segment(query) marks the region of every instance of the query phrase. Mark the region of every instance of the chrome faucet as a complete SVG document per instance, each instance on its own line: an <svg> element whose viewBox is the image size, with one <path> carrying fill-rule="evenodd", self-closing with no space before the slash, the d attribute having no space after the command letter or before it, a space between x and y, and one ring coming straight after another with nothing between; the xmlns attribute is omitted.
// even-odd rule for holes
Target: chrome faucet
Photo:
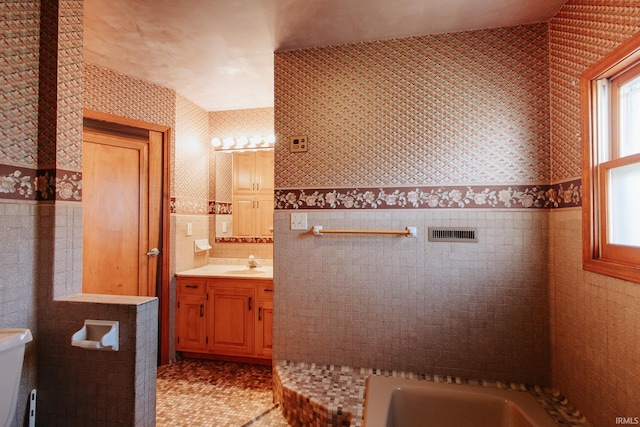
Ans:
<svg viewBox="0 0 640 427"><path fill-rule="evenodd" d="M246 265L250 268L256 268L261 267L261 264L257 261L255 259L254 255L250 255L248 259L248 264Z"/></svg>

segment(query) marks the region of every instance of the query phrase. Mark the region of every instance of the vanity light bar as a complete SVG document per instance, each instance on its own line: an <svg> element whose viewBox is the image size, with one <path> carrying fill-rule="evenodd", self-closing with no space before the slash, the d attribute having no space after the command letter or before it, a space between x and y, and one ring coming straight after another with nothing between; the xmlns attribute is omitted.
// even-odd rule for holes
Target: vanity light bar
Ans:
<svg viewBox="0 0 640 427"><path fill-rule="evenodd" d="M215 149L220 150L256 149L273 147L275 140L275 134L270 134L266 136L254 135L253 137L241 136L234 138L229 137L222 139L218 137L214 137L211 142L211 144Z"/></svg>

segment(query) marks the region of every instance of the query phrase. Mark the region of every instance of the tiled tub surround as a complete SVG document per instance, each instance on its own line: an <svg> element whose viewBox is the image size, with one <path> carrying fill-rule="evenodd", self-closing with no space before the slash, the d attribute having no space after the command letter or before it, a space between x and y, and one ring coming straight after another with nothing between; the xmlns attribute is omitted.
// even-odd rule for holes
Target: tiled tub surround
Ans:
<svg viewBox="0 0 640 427"><path fill-rule="evenodd" d="M364 235L333 235L313 236L310 232L289 231L289 211L275 211L274 276L275 280L274 359L348 366L376 367L383 369L537 384L550 384L549 309L547 279L547 210L417 210L307 211L309 227L320 225L328 229L403 229L408 226L417 226L418 238ZM434 243L426 241L428 226L477 227L478 243Z"/></svg>
<svg viewBox="0 0 640 427"><path fill-rule="evenodd" d="M465 378L363 368L278 361L273 368L274 396L276 403L280 404L284 415L290 425L310 427L343 426L359 427L363 425L366 378L371 375L389 376L442 383L459 384L467 384L480 387L489 387L530 393L559 425L568 426L585 427L590 425L580 411L571 405L564 396L554 389L532 385L516 383L481 380L470 380Z"/></svg>

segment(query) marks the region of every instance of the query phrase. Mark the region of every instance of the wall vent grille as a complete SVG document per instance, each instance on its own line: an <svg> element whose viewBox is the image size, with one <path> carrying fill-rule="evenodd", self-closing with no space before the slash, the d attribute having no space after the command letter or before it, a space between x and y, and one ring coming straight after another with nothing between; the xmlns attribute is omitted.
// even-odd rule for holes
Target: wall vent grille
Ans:
<svg viewBox="0 0 640 427"><path fill-rule="evenodd" d="M428 227L428 241L433 242L464 242L473 243L477 242L477 234L475 228L449 227Z"/></svg>

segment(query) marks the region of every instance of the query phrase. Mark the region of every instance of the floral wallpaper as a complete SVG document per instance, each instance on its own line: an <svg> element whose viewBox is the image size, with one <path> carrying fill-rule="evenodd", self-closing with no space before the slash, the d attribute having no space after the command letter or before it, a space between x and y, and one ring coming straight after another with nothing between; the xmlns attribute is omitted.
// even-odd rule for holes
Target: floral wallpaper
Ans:
<svg viewBox="0 0 640 427"><path fill-rule="evenodd" d="M0 198L5 199L47 201L54 200L81 201L82 197L82 173L78 172L50 169L32 169L0 165Z"/></svg>
<svg viewBox="0 0 640 427"><path fill-rule="evenodd" d="M385 209L446 208L555 208L580 206L582 198L580 179L552 185L514 186L445 186L423 187L379 187L361 188L276 190L275 195L276 209L372 209L381 208Z"/></svg>

